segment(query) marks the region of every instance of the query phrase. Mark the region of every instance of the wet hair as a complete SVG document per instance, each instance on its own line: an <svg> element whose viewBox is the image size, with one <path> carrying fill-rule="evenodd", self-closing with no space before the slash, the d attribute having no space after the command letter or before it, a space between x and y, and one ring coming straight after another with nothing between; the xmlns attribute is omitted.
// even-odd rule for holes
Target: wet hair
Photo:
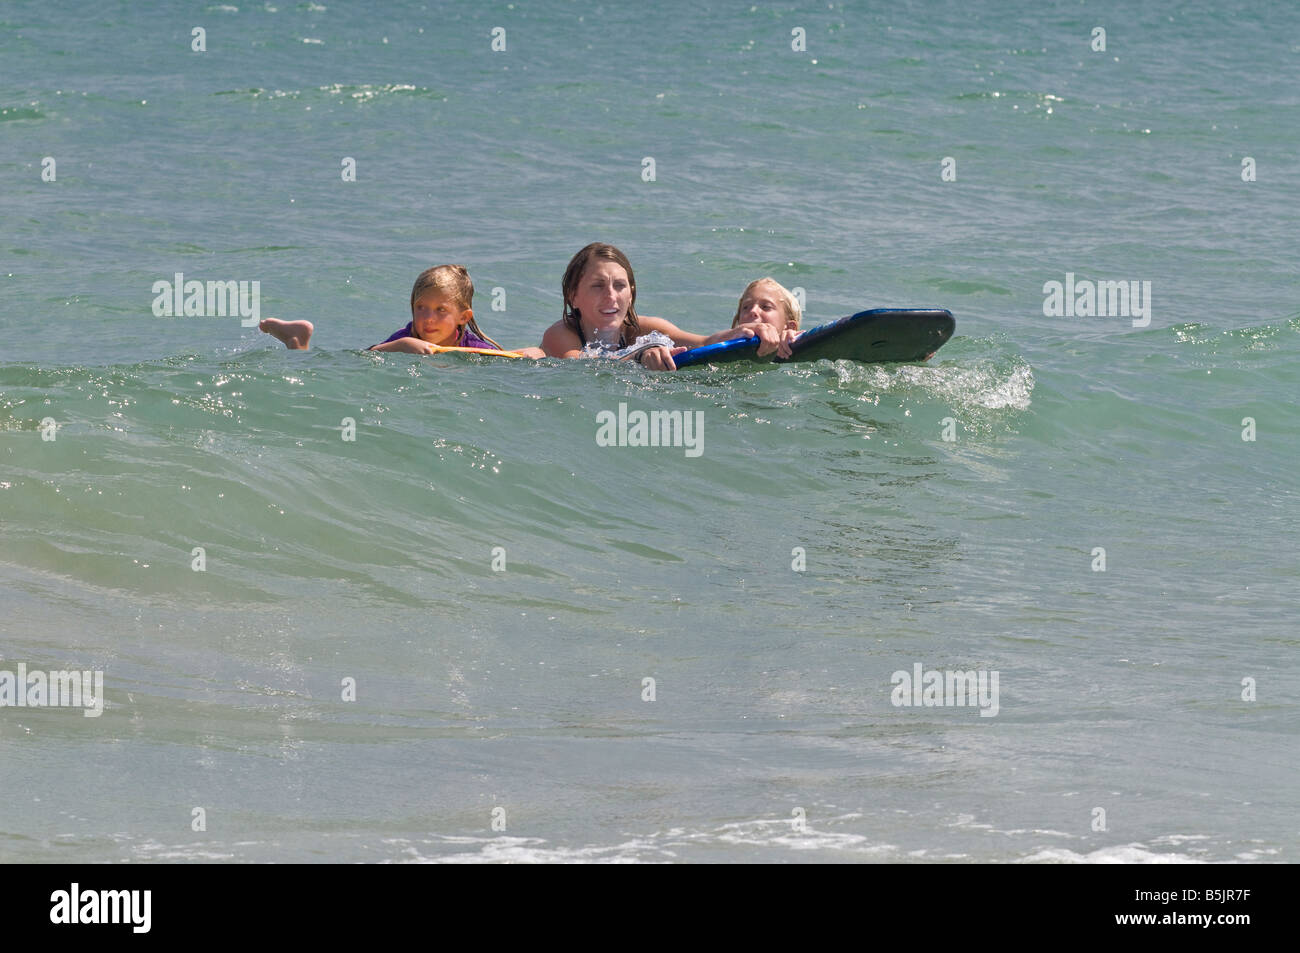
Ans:
<svg viewBox="0 0 1300 953"><path fill-rule="evenodd" d="M466 268L462 265L450 264L436 266L426 270L417 277L411 292L411 308L413 317L416 302L425 294L432 291L446 295L463 311L472 309L472 303L474 292L473 284ZM500 349L500 345L484 333L478 326L475 319L472 315L466 326L475 334L496 348Z"/></svg>
<svg viewBox="0 0 1300 953"><path fill-rule="evenodd" d="M620 346L625 347L632 344L640 333L639 321L635 311L636 285L630 261L616 246L595 242L584 247L572 257L566 269L562 280L563 312L562 316L564 325L576 333L582 343L586 343L585 335L581 328L581 315L569 302L576 293L586 269L593 260L609 261L620 265L626 272L631 292L631 300L625 317L620 329Z"/></svg>
<svg viewBox="0 0 1300 953"><path fill-rule="evenodd" d="M777 301L785 312L786 322L786 328L792 328L799 331L802 314L798 301L790 291L770 277L764 277L750 282L743 291L738 303L736 313L731 326L736 327L740 322L742 314L741 310L745 300L758 285L769 283L774 285L778 292L776 296Z"/></svg>

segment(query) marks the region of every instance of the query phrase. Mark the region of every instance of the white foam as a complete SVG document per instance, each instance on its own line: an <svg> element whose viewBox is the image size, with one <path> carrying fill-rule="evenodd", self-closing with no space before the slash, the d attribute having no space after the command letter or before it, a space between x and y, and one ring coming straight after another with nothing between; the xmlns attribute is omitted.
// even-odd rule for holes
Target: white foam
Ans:
<svg viewBox="0 0 1300 953"><path fill-rule="evenodd" d="M1041 850L1017 861L1023 863L1128 864L1197 864L1205 862L1183 854L1153 852L1140 842L1131 844L1107 847L1083 854L1064 848L1050 848Z"/></svg>
<svg viewBox="0 0 1300 953"><path fill-rule="evenodd" d="M618 335L614 334L614 340L600 339L589 342L585 345L582 353L582 357L607 358L616 359L645 344L660 345L670 348L676 346L671 338L659 331L653 331L647 334L639 336L630 346L620 349L615 346Z"/></svg>

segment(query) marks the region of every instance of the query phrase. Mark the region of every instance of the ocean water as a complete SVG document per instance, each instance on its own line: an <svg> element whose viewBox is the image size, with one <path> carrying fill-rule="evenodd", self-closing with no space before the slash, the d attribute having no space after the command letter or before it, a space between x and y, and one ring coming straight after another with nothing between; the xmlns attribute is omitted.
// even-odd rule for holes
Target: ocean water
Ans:
<svg viewBox="0 0 1300 953"><path fill-rule="evenodd" d="M18 0L0 9L0 669L103 671L104 712L0 706L0 858L8 861L1295 862L1300 859L1296 614L1300 212L1300 11L1287 5L1140 4L584 4L280 3L161 7ZM561 310L560 277L572 252L593 239L620 245L636 267L639 310L705 333L727 326L743 285L765 273L806 292L808 326L871 306L950 308L958 333L927 365L734 365L663 374L612 364L363 353L404 321L415 274L449 260L471 269L480 325L506 346L535 344ZM316 322L312 349L293 353L234 317L155 317L153 283L186 278L259 282L261 315ZM620 408L687 413L700 423L696 447L599 446L597 418ZM895 672L996 675L996 706L896 704ZM1047 282L1133 281L1146 315L1045 314Z"/></svg>

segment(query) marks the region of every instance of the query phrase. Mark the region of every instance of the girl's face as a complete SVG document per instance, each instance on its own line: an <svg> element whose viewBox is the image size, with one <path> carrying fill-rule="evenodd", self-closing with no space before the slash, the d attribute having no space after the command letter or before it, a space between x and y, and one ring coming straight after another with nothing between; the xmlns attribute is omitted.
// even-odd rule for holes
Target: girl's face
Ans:
<svg viewBox="0 0 1300 953"><path fill-rule="evenodd" d="M448 294L430 290L417 299L412 310L412 329L419 338L431 344L451 346L458 340L461 327L468 322L470 313L462 310Z"/></svg>
<svg viewBox="0 0 1300 953"><path fill-rule="evenodd" d="M632 288L625 269L616 262L594 258L585 268L569 304L579 312L581 321L585 329L596 330L618 327L624 319L632 301Z"/></svg>
<svg viewBox="0 0 1300 953"><path fill-rule="evenodd" d="M778 330L784 330L787 324L787 319L781 296L770 283L760 283L750 290L741 300L738 311L739 315L737 323L742 324L758 322L766 323Z"/></svg>

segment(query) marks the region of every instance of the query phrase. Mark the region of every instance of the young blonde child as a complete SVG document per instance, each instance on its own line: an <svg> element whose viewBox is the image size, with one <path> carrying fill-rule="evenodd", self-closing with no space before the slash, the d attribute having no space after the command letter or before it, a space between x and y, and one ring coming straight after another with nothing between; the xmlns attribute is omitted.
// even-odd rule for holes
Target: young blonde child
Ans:
<svg viewBox="0 0 1300 953"><path fill-rule="evenodd" d="M790 291L770 277L764 277L749 283L742 292L732 324L733 328L749 326L766 325L774 330L779 337L777 356L787 358L791 356L790 344L800 335L801 310L798 301Z"/></svg>
<svg viewBox="0 0 1300 953"><path fill-rule="evenodd" d="M472 308L474 288L467 270L462 265L439 265L422 272L417 278L411 292L411 322L368 350L416 353L435 353L438 347L465 347L501 351L501 346L483 332L475 320ZM288 349L304 349L308 347L313 328L309 321L288 322L267 318L258 327L284 342ZM529 347L511 352L522 356L540 358L545 356L540 349Z"/></svg>
<svg viewBox="0 0 1300 953"><path fill-rule="evenodd" d="M411 322L368 350L419 353L434 353L436 347L461 347L500 350L504 349L483 332L476 322L472 308L474 288L467 270L462 265L440 265L429 269L419 275L411 291ZM524 356L541 358L545 355L537 348L522 348L513 352Z"/></svg>

